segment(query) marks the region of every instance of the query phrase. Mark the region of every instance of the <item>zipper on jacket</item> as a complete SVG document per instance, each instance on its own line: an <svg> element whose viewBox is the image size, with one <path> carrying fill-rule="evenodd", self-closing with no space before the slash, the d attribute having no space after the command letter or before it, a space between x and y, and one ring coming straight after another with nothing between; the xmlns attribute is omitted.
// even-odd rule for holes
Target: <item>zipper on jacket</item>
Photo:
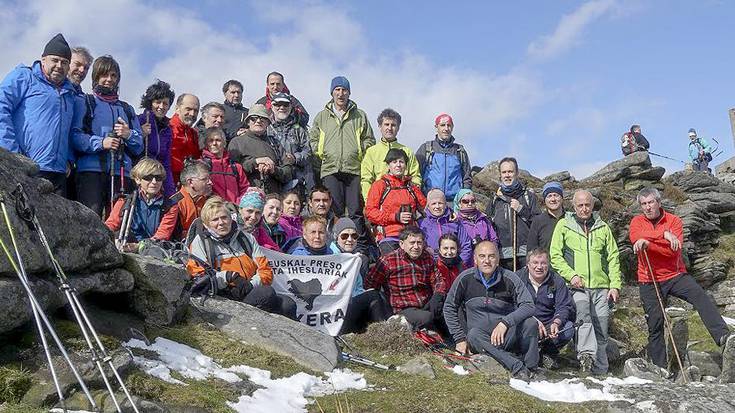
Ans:
<svg viewBox="0 0 735 413"><path fill-rule="evenodd" d="M588 275L588 279L587 288L591 288L591 275L590 250L590 241L591 231L587 231L586 223L583 225L585 225L583 229L585 233L586 239L586 249L587 259Z"/></svg>

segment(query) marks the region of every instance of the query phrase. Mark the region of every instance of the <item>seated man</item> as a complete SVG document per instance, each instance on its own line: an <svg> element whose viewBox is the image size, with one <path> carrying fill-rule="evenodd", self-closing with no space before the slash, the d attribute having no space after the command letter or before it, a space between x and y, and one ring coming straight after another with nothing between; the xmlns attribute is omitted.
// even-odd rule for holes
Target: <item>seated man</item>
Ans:
<svg viewBox="0 0 735 413"><path fill-rule="evenodd" d="M444 315L447 326L455 341L457 350L462 353L468 353L468 343L472 351L487 353L510 371L513 377L523 380L530 380L531 372L537 368L539 359L538 346L538 325L533 317L535 309L533 299L521 280L516 274L499 266L500 258L497 245L490 241L482 241L476 247L474 253L475 266L462 272L452 285L444 305ZM463 309L466 316L466 334L459 315L459 309Z"/></svg>
<svg viewBox="0 0 735 413"><path fill-rule="evenodd" d="M539 337L542 341L540 351L547 368L558 368L557 360L560 351L574 336L575 331L573 321L576 316L576 308L570 292L564 279L557 273L549 268L549 255L547 251L542 249L534 249L529 252L527 265L516 273L525 285L535 302L535 318L538 324L538 331Z"/></svg>
<svg viewBox="0 0 735 413"><path fill-rule="evenodd" d="M187 265L187 271L195 279L191 291L192 295L215 294L246 303L272 313L280 313L292 319L296 319L296 304L290 298L277 296L271 285L273 274L268 261L252 235L240 230L232 218L224 200L216 196L208 200L202 208L201 213L202 230L195 235L189 248L191 255Z"/></svg>
<svg viewBox="0 0 735 413"><path fill-rule="evenodd" d="M155 238L176 241L187 239L188 231L194 220L200 216L200 212L207 199L212 194L212 182L210 178L208 165L200 161L189 161L184 167L180 174L181 189L168 200L172 205L162 219Z"/></svg>
<svg viewBox="0 0 735 413"><path fill-rule="evenodd" d="M424 235L418 227L408 226L401 231L399 244L400 248L388 254L381 256L376 264L369 272L364 281L364 288L369 289L384 290L387 294L394 314L400 314L406 318L414 330L419 330L424 328L436 330L444 329L442 307L446 291L446 286L438 271L433 256L424 249Z"/></svg>

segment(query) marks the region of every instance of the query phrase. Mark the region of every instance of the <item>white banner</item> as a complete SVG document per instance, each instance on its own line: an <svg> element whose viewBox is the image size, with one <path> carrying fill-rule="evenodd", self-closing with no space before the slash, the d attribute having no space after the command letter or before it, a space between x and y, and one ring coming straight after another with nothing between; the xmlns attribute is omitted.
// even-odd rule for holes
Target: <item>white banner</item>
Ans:
<svg viewBox="0 0 735 413"><path fill-rule="evenodd" d="M339 254L320 256L299 256L286 254L262 248L265 255L273 271L273 281L272 285L277 294L291 297L297 304L297 317L300 322L334 336L338 335L342 325L352 293L355 280L360 271L361 261L359 255L349 254Z"/></svg>

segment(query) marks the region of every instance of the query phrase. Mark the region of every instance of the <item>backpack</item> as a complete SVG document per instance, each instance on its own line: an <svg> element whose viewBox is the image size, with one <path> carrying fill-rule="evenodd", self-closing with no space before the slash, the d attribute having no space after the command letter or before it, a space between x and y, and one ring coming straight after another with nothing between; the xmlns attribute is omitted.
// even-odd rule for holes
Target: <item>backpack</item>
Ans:
<svg viewBox="0 0 735 413"><path fill-rule="evenodd" d="M636 151L638 145L635 137L632 132L626 132L620 137L621 143L621 147L623 155L628 155Z"/></svg>
<svg viewBox="0 0 735 413"><path fill-rule="evenodd" d="M236 180L240 180L240 175L237 168L237 163L230 158L230 165L232 172L231 174L226 172L212 172L212 159L205 157L201 157L200 161L206 164L210 172L210 174L233 175L235 176Z"/></svg>
<svg viewBox="0 0 735 413"><path fill-rule="evenodd" d="M429 172L433 161L435 152L434 149L434 144L435 140L430 140L423 144L425 162L421 171L420 171L425 183L430 182ZM460 172L459 183L459 188L464 187L464 175L463 173L465 166L471 166L468 155L463 145L454 143L457 147L456 152L459 163L462 169ZM446 192L447 188L445 187L438 188ZM445 181L449 181L448 176L445 176ZM427 190L432 188L426 188Z"/></svg>
<svg viewBox="0 0 735 413"><path fill-rule="evenodd" d="M385 183L385 187L381 195L379 205L383 206L382 205L388 195L392 190L396 190L405 189L407 190L417 206L420 205L414 189L415 184L411 181L408 181L406 185L398 186L391 186L390 181L385 178L381 178L384 183Z"/></svg>
<svg viewBox="0 0 735 413"><path fill-rule="evenodd" d="M189 250L194 239L198 235L202 239L208 260L207 264L216 271L220 268L219 267L215 259L216 255L215 244L208 230L204 226L200 218L196 218L192 223L184 243L184 246L187 252L187 256L190 255ZM253 251L253 247L249 239L244 236L238 236L237 239L241 246L247 256L252 257Z"/></svg>
<svg viewBox="0 0 735 413"><path fill-rule="evenodd" d="M96 104L95 95L91 94L84 94L86 110L82 123L82 129L85 134L93 135L92 126ZM122 101L118 101L122 107L126 117L129 126L132 126L133 120L136 116L133 107ZM129 156L133 165L143 158L145 153L147 152L147 148L145 148L141 155L135 155L131 153L128 153Z"/></svg>

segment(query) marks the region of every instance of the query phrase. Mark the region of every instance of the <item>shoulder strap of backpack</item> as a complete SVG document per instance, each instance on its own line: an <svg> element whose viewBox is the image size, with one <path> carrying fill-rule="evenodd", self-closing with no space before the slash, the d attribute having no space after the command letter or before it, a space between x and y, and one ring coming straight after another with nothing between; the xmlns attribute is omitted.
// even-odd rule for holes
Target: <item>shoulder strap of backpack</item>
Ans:
<svg viewBox="0 0 735 413"><path fill-rule="evenodd" d="M242 234L241 233L238 237L238 241L246 254L246 255L252 259L253 251L253 247L250 241L246 235Z"/></svg>
<svg viewBox="0 0 735 413"><path fill-rule="evenodd" d="M240 181L239 180L240 178L239 173L237 168L237 164L235 161L231 160L230 161L230 166L234 176L235 176L236 180Z"/></svg>
<svg viewBox="0 0 735 413"><path fill-rule="evenodd" d="M385 187L381 195L379 205L382 205L389 193L393 188L391 185L389 180L385 178L381 178L385 185Z"/></svg>
<svg viewBox="0 0 735 413"><path fill-rule="evenodd" d="M86 134L92 134L92 121L94 116L94 112L96 107L96 103L94 95L90 94L85 94L85 106L86 110L85 114L83 118L83 129Z"/></svg>
<svg viewBox="0 0 735 413"><path fill-rule="evenodd" d="M433 140L432 140L425 142L424 148L425 154L424 152L425 164L427 168L430 164L431 164L434 152L433 147Z"/></svg>

